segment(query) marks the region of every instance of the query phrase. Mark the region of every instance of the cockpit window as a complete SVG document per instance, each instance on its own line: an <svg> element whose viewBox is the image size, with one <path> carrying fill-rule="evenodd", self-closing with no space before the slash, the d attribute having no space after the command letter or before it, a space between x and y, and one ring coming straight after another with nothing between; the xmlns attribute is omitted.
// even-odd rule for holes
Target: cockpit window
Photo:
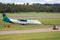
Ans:
<svg viewBox="0 0 60 40"><path fill-rule="evenodd" d="M18 21L27 22L27 20L26 20L20 20Z"/></svg>

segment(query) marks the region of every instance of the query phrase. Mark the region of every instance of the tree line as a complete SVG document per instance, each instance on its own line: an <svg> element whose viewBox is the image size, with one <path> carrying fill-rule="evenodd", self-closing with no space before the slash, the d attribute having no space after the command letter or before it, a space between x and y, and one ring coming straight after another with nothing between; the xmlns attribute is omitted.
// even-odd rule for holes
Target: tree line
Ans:
<svg viewBox="0 0 60 40"><path fill-rule="evenodd" d="M8 3L6 4L0 3L0 13L3 12L8 12L13 13L17 12L15 13L20 12L60 12L60 4L46 4L48 3L44 4L34 3L30 5L29 3L25 4L17 4L11 3L13 4Z"/></svg>

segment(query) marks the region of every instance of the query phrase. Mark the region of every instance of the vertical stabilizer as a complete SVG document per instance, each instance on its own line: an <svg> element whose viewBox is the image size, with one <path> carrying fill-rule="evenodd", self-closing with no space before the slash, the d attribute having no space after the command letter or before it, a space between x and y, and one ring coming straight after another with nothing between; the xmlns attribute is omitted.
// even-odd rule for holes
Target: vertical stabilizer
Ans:
<svg viewBox="0 0 60 40"><path fill-rule="evenodd" d="M2 14L3 18L3 21L7 22L11 22L9 18L8 17L4 11Z"/></svg>

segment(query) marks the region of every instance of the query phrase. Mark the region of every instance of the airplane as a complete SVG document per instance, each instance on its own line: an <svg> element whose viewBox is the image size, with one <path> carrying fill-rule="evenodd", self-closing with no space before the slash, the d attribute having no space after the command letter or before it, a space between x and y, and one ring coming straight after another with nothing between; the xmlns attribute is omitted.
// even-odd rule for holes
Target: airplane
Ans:
<svg viewBox="0 0 60 40"><path fill-rule="evenodd" d="M36 24L34 25L38 24L36 25L42 24L40 21L36 20L22 20L12 19L7 16L5 12L2 13L3 19L3 21L11 23L24 25L29 24Z"/></svg>

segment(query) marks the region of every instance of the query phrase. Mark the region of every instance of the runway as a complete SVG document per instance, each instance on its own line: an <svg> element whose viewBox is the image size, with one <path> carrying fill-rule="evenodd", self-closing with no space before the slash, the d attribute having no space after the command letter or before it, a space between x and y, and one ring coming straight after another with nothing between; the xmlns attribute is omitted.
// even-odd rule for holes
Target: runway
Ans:
<svg viewBox="0 0 60 40"><path fill-rule="evenodd" d="M31 33L42 32L49 32L60 31L60 27L59 26L58 30L53 30L53 28L48 28L36 29L24 30L10 30L4 31L0 31L0 34L16 34L20 33L18 34L23 33Z"/></svg>

